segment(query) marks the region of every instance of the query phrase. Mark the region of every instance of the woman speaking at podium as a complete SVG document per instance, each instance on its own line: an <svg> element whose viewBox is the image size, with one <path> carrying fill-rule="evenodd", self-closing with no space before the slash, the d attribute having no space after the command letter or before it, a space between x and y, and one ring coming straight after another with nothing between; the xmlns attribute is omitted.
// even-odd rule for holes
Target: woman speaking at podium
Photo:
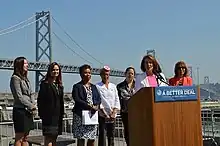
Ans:
<svg viewBox="0 0 220 146"><path fill-rule="evenodd" d="M141 69L143 72L143 73L136 76L135 87L135 92L136 92L142 88L145 87L154 87L163 86L167 86L166 79L156 59L151 55L148 55L144 56L141 62Z"/></svg>
<svg viewBox="0 0 220 146"><path fill-rule="evenodd" d="M189 75L188 77L188 69L185 63L186 62L180 61L175 64L174 72L175 74L173 78L169 79L169 85L172 86L192 86L192 79Z"/></svg>

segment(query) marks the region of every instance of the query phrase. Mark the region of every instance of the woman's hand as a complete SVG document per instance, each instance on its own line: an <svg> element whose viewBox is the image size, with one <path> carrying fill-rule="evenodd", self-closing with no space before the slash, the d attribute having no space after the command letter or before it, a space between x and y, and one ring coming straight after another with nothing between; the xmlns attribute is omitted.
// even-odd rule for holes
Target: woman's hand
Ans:
<svg viewBox="0 0 220 146"><path fill-rule="evenodd" d="M31 112L33 116L36 116L38 112L37 111L37 107L35 103L32 107Z"/></svg>
<svg viewBox="0 0 220 146"><path fill-rule="evenodd" d="M105 117L103 118L109 119L110 118L106 111L104 109L100 109L100 116Z"/></svg>
<svg viewBox="0 0 220 146"><path fill-rule="evenodd" d="M32 113L33 116L36 116L37 114L37 110L33 110Z"/></svg>
<svg viewBox="0 0 220 146"><path fill-rule="evenodd" d="M113 110L110 115L111 120L112 119L116 119L117 113L117 109L113 109Z"/></svg>
<svg viewBox="0 0 220 146"><path fill-rule="evenodd" d="M90 104L88 105L91 107L91 111L92 115L96 113L97 110L98 112L99 108L100 107Z"/></svg>
<svg viewBox="0 0 220 146"><path fill-rule="evenodd" d="M32 111L37 110L37 108L36 104L33 104L31 109Z"/></svg>
<svg viewBox="0 0 220 146"><path fill-rule="evenodd" d="M99 110L99 106L95 105L92 106L93 110L98 111Z"/></svg>

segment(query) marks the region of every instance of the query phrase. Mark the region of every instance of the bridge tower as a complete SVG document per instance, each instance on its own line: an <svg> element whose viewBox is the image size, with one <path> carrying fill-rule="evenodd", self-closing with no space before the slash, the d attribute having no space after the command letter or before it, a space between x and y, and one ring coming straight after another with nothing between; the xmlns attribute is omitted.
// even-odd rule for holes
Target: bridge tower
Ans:
<svg viewBox="0 0 220 146"><path fill-rule="evenodd" d="M148 54L154 56L155 58L156 53L154 49L149 49L151 50L147 50L147 56Z"/></svg>
<svg viewBox="0 0 220 146"><path fill-rule="evenodd" d="M210 90L210 86L209 82L210 84L209 80L209 76L205 76L204 79L204 85L208 86L208 94L209 92L208 99L211 100L212 100Z"/></svg>
<svg viewBox="0 0 220 146"><path fill-rule="evenodd" d="M44 61L48 62L48 60L51 64L52 58L52 53L51 36L51 24L50 13L49 11L45 12L43 11L41 12L37 12L36 15L36 52L36 62L41 62L39 61L46 62ZM39 87L40 83L44 76L40 71L36 71L35 86L35 92L37 92L39 91Z"/></svg>
<svg viewBox="0 0 220 146"><path fill-rule="evenodd" d="M207 85L209 84L209 76L205 76L204 79L204 84Z"/></svg>
<svg viewBox="0 0 220 146"><path fill-rule="evenodd" d="M188 71L189 75L193 80L193 70L192 66L188 66Z"/></svg>

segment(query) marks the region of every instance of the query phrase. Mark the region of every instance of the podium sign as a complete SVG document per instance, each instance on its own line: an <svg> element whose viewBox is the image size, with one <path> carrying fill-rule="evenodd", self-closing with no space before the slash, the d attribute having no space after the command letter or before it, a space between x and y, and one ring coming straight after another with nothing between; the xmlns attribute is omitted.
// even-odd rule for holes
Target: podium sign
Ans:
<svg viewBox="0 0 220 146"><path fill-rule="evenodd" d="M156 87L155 90L155 102L159 102L180 101L196 101L198 98L197 91L197 87L195 86L166 86L164 87Z"/></svg>

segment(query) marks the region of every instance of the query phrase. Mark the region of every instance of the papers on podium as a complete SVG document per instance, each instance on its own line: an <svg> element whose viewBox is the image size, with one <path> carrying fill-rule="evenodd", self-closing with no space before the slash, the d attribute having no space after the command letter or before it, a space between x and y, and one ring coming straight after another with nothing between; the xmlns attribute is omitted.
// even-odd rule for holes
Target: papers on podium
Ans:
<svg viewBox="0 0 220 146"><path fill-rule="evenodd" d="M82 124L85 125L98 125L98 111L95 112L95 114L91 114L91 111L85 110L83 110L82 113Z"/></svg>

